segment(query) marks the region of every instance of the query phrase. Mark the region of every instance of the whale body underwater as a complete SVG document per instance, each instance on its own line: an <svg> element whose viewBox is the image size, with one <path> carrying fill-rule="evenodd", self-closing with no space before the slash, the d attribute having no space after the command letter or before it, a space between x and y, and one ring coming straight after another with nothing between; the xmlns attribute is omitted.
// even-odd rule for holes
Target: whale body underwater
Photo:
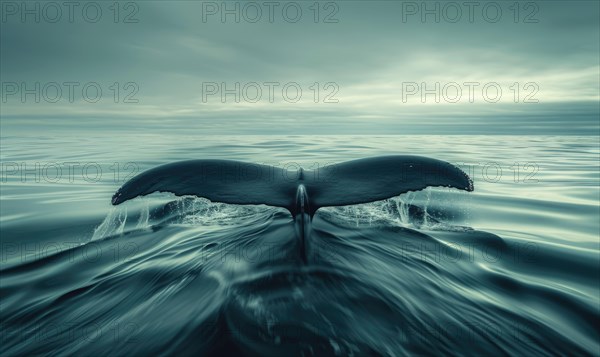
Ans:
<svg viewBox="0 0 600 357"><path fill-rule="evenodd" d="M311 221L318 209L322 207L351 205L383 200L411 191L417 191L430 187L445 187L468 191L474 191L473 182L465 172L448 162L421 156L395 155L359 159L331 165L313 170L305 170L297 166L285 168L230 160L204 159L183 161L162 165L139 174L124 184L112 197L112 204L117 205L134 198L157 192L168 192L180 196L198 196L217 202L232 204L253 205L263 204L287 209L293 217L302 259L305 263L310 243Z"/></svg>

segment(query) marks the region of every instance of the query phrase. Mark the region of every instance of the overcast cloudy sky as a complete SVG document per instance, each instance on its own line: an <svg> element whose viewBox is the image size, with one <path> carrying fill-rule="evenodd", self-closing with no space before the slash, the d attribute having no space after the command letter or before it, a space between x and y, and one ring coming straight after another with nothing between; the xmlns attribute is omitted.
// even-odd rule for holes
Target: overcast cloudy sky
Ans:
<svg viewBox="0 0 600 357"><path fill-rule="evenodd" d="M162 130L188 128L217 133L338 134L355 133L401 134L418 133L449 134L491 133L510 134L599 134L599 1L542 1L450 2L357 1L237 2L163 1L105 2L26 2L2 1L1 38L2 128L36 125L138 128Z"/></svg>

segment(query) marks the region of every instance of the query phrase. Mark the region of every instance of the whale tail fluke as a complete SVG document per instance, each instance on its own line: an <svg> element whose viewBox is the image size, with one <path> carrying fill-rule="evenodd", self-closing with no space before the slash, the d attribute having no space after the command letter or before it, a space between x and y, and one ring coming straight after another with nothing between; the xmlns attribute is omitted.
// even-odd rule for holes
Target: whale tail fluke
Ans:
<svg viewBox="0 0 600 357"><path fill-rule="evenodd" d="M430 187L449 187L473 192L473 183L467 174L455 166L446 162L430 158L415 156L382 156L350 161L325 167L320 170L317 180L306 185L311 199L311 203L316 209L328 206L339 206L364 203L391 198L410 191L417 191Z"/></svg>
<svg viewBox="0 0 600 357"><path fill-rule="evenodd" d="M430 186L448 187L469 191L473 190L472 180L460 169L446 162L429 158L416 156L382 156L351 161L327 166L311 171L305 171L294 165L292 170L270 166L227 160L192 160L168 164L151 169L136 176L123 185L113 196L112 204L117 205L128 200L155 192L170 192L178 196L193 195L206 198L212 201L234 204L263 204L286 208L295 217L297 213L296 195L299 185L304 185L310 201L309 206L311 216L321 207L346 205L364 203L390 198L410 191L418 191Z"/></svg>

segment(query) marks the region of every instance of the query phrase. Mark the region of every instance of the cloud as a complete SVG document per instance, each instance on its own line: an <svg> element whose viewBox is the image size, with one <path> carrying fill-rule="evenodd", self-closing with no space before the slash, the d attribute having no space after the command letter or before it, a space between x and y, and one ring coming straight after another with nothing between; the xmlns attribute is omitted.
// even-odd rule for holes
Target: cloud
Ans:
<svg viewBox="0 0 600 357"><path fill-rule="evenodd" d="M71 101L61 98L57 103L22 101L19 92L2 103L2 120L7 128L18 118L83 116L108 118L112 116L134 121L140 118L174 118L178 120L227 122L240 132L287 132L295 130L310 132L314 125L340 131L340 121L344 121L346 131L367 132L385 132L403 122L402 130L431 132L432 128L455 132L486 131L484 125L475 118L517 118L530 133L554 131L562 125L565 129L588 133L597 123L599 92L599 35L598 2L537 2L537 10L520 3L519 14L511 10L508 2L496 2L503 14L498 22L488 21L481 11L487 3L480 3L471 23L462 4L463 17L455 24L442 12L438 23L433 15L407 14L407 5L416 4L421 13L423 2L335 2L337 8L320 7L318 17L307 3L300 3L304 16L296 23L285 20L277 8L272 24L266 17L254 24L244 20L222 22L220 13L204 19L206 2L137 2L136 23L113 22L111 10L104 8L102 20L95 23L78 20L53 23L25 21L14 15L1 23L1 71L3 85L8 82L29 85L76 81L82 87L88 82L98 83L103 90L103 99L94 105L81 96ZM420 92L403 101L406 83L424 84L428 88L456 83L465 91L464 82L497 83L504 93L498 103L488 103L479 92L472 104L468 99L449 104L443 97L439 104L428 94L426 103L420 102ZM262 86L263 97L255 103L243 99L237 104L230 94L224 104L218 92L207 103L202 100L208 82L231 88L256 82ZM272 104L265 94L264 82L279 82L278 88L296 82L303 89L303 98L297 103L290 103L280 96ZM121 100L129 93L124 86L131 82L139 86L135 96L139 103L125 105ZM578 125L556 122L557 113L576 113ZM331 81L336 87L337 104L323 103L325 97L332 92ZM538 104L521 103L525 96L534 91ZM120 88L118 104L114 100L114 82ZM337 23L324 23L326 16L337 19ZM498 132L499 123L490 132ZM440 12L446 3L440 2Z"/></svg>

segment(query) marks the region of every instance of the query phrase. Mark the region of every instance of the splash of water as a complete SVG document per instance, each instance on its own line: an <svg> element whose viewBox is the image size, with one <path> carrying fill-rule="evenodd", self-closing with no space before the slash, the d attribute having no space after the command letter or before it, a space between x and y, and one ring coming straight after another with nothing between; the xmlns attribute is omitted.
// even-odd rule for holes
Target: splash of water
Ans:
<svg viewBox="0 0 600 357"><path fill-rule="evenodd" d="M109 237L121 235L127 231L129 226L131 230L142 230L150 228L155 224L163 222L186 226L218 226L239 225L242 219L255 219L271 216L280 209L262 205L252 206L248 205L244 206L212 202L204 198L186 196L177 198L166 202L160 199L160 194L154 197L148 197L125 204L113 207L109 211L101 224L96 227L90 241L98 241Z"/></svg>

